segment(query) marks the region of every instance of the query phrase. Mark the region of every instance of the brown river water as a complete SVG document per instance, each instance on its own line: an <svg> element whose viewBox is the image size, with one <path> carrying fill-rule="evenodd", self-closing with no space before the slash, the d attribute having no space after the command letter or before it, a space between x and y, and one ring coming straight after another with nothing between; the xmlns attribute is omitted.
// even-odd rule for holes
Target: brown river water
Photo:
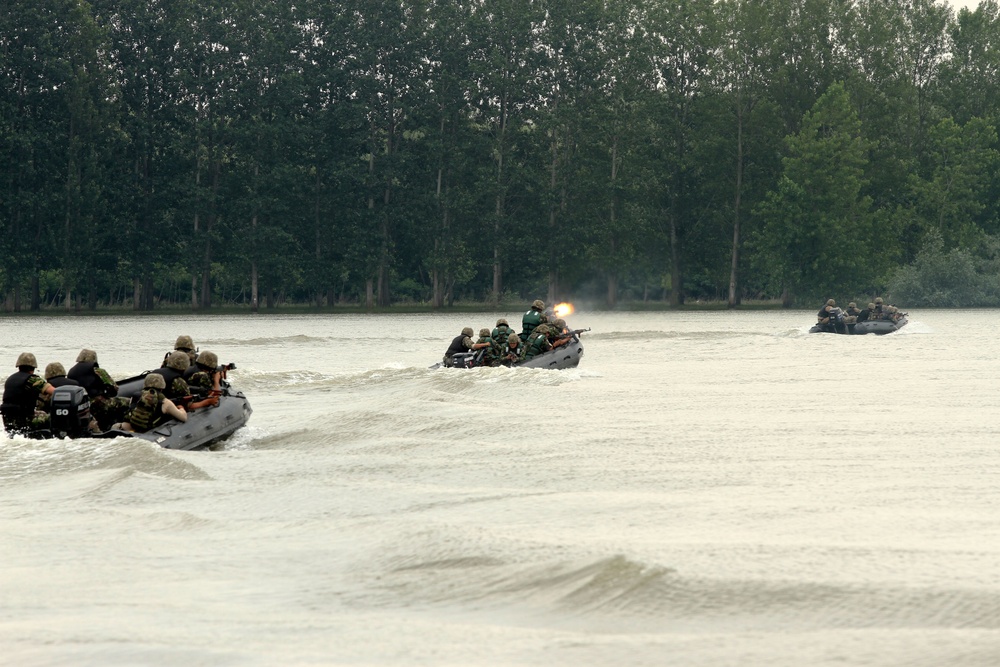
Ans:
<svg viewBox="0 0 1000 667"><path fill-rule="evenodd" d="M213 452L175 452L130 439L59 441L5 440L0 443L0 665L275 665L622 666L1000 665L1000 477L997 333L1000 311L910 311L910 325L889 336L809 335L814 310L789 312L576 313L567 319L573 328L591 327L578 369L429 369L464 325L480 328L520 314L0 318L0 358L11 367L21 350L69 366L82 346L97 349L103 367L120 379L157 365L180 333L238 366L229 377L254 405L250 424Z"/></svg>

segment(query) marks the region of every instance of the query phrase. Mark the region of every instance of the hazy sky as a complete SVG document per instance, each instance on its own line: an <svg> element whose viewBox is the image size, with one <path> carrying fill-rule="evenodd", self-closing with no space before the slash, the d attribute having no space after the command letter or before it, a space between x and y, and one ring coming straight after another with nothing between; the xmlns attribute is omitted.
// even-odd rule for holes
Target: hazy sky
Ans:
<svg viewBox="0 0 1000 667"><path fill-rule="evenodd" d="M975 9L979 5L979 0L948 0L951 5L957 10L963 8Z"/></svg>

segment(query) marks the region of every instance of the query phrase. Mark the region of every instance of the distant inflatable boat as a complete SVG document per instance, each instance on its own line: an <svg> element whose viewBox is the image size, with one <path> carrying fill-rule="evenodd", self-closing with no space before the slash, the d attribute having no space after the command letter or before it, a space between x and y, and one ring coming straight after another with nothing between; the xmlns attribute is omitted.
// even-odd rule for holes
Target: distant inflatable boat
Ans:
<svg viewBox="0 0 1000 667"><path fill-rule="evenodd" d="M583 347L578 335L574 334L569 342L542 353L530 359L519 361L504 365L521 368L540 368L558 370L578 367L583 354ZM454 354L450 359L449 368L471 368L484 367L480 362L481 354L476 352ZM442 362L429 367L433 369L443 367Z"/></svg>
<svg viewBox="0 0 1000 667"><path fill-rule="evenodd" d="M870 334L883 335L895 332L904 327L908 323L907 313L898 313L895 319L881 319L856 322L853 318L845 316L838 308L831 318L831 323L825 325L817 324L810 328L809 333L831 333L851 335L857 335Z"/></svg>

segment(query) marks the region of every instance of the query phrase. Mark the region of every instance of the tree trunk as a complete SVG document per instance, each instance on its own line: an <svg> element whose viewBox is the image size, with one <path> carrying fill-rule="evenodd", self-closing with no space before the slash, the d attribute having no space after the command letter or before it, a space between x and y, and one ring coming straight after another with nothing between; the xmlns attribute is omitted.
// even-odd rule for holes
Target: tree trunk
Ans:
<svg viewBox="0 0 1000 667"><path fill-rule="evenodd" d="M372 310L375 302L374 297L374 279L368 277L365 284L365 306L367 310Z"/></svg>
<svg viewBox="0 0 1000 667"><path fill-rule="evenodd" d="M742 103L737 104L737 153L734 200L733 240L731 254L731 265L728 300L728 308L733 308L740 304L741 298L739 291L738 274L740 258L740 245L741 223L740 212L744 163L743 152L743 110Z"/></svg>

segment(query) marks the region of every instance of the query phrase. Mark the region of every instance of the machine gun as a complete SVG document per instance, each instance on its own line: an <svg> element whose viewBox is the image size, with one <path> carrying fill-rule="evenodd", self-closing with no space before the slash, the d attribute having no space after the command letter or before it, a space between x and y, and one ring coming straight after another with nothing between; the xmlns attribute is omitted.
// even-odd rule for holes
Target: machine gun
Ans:
<svg viewBox="0 0 1000 667"><path fill-rule="evenodd" d="M558 339L571 337L574 338L578 337L580 333L592 331L589 327L584 329L577 329L568 331L564 333L559 334L556 338Z"/></svg>

